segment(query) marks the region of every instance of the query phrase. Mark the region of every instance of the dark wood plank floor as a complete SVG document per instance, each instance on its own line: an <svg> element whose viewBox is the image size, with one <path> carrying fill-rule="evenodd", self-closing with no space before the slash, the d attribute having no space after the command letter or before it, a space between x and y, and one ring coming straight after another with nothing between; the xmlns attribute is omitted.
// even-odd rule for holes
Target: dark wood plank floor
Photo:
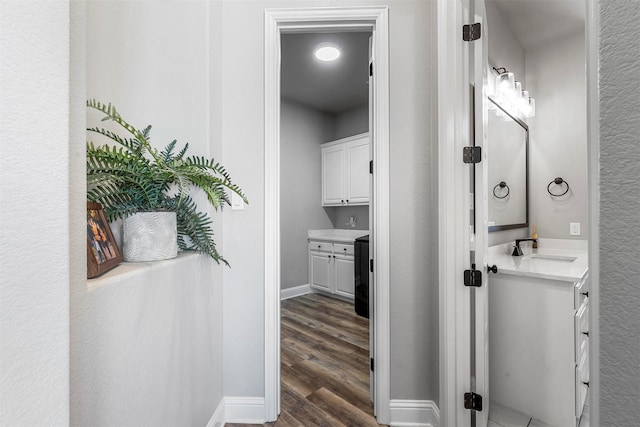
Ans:
<svg viewBox="0 0 640 427"><path fill-rule="evenodd" d="M352 304L316 294L311 294L287 300L281 302L281 413L277 421L264 425L281 427L300 426L377 426L369 396L369 331L368 320L356 315ZM244 427L246 424L225 424L229 427Z"/></svg>

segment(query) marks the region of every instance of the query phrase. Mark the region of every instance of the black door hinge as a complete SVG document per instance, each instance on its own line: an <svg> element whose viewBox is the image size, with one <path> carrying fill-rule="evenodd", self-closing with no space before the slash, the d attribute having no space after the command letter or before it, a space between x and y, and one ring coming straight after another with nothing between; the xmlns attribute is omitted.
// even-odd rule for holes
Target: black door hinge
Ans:
<svg viewBox="0 0 640 427"><path fill-rule="evenodd" d="M482 396L472 392L464 393L464 408L477 411L482 411L483 407L482 402Z"/></svg>
<svg viewBox="0 0 640 427"><path fill-rule="evenodd" d="M370 77L373 76L373 63L370 63L369 66L369 75Z"/></svg>
<svg viewBox="0 0 640 427"><path fill-rule="evenodd" d="M480 163L482 155L482 147L478 146L467 146L463 148L463 162L471 164Z"/></svg>
<svg viewBox="0 0 640 427"><path fill-rule="evenodd" d="M463 41L473 41L477 40L481 38L481 23L475 23L473 24L469 24L463 25Z"/></svg>
<svg viewBox="0 0 640 427"><path fill-rule="evenodd" d="M374 371L374 359L372 358L370 358L370 369L373 373Z"/></svg>
<svg viewBox="0 0 640 427"><path fill-rule="evenodd" d="M373 174L373 161L372 159L369 163L369 173L372 174Z"/></svg>
<svg viewBox="0 0 640 427"><path fill-rule="evenodd" d="M475 264L473 264L472 269L464 271L464 285L470 287L482 287L482 272L475 269Z"/></svg>
<svg viewBox="0 0 640 427"><path fill-rule="evenodd" d="M373 272L374 270L374 266L373 259L370 259L370 272L374 273Z"/></svg>

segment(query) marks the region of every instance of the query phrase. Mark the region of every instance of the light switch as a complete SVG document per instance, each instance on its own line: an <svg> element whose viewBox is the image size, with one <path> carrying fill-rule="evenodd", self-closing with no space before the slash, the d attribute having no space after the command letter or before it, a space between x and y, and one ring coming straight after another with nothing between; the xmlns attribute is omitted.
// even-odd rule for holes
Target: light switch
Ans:
<svg viewBox="0 0 640 427"><path fill-rule="evenodd" d="M231 194L231 206L232 210L243 210L244 208L244 202L241 197L237 194L233 192Z"/></svg>
<svg viewBox="0 0 640 427"><path fill-rule="evenodd" d="M580 223L570 223L570 235L579 236L581 233L580 227Z"/></svg>

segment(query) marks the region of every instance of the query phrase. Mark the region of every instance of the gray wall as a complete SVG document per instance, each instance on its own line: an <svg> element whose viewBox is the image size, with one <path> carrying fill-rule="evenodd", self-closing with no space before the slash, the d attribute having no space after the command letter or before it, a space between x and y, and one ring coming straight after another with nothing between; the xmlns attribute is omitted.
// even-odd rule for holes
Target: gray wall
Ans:
<svg viewBox="0 0 640 427"><path fill-rule="evenodd" d="M530 127L530 224L537 224L539 238L588 239L587 204L587 165L585 44L584 31L526 51L527 87L536 101L536 116L527 120ZM551 197L547 191L547 185L556 177L563 177L570 185L570 191L562 197ZM581 223L581 236L569 236L569 222ZM565 190L564 185L557 187L553 184L552 191Z"/></svg>
<svg viewBox="0 0 640 427"><path fill-rule="evenodd" d="M364 133L369 131L369 118L368 105L366 104L343 112L334 116L334 132L332 140L336 140L359 134ZM356 216L356 225L355 229L364 230L369 230L369 211L367 206L327 207L325 209L331 220L333 228L342 229L353 229L350 225L346 225L350 216Z"/></svg>
<svg viewBox="0 0 640 427"><path fill-rule="evenodd" d="M502 13L497 7L495 2L487 1L486 6L488 38L488 51L489 69L487 73L489 80L490 87L493 87L493 80L497 74L492 70L492 67L504 67L513 72L518 80L526 84L525 51L523 47L513 32ZM524 228L522 229L500 231L489 233L488 240L488 245L491 246L515 240L516 239L525 237L528 233L528 229ZM491 150L491 141L489 141L489 150Z"/></svg>
<svg viewBox="0 0 640 427"><path fill-rule="evenodd" d="M391 92L390 118L391 170L391 398L396 399L438 399L438 282L437 259L437 166L435 109L436 91L435 1L372 1L367 4L389 5L390 14ZM247 191L251 204L243 211L224 211L224 253L231 262L245 267L224 270L224 324L225 396L264 396L264 390L264 290L264 120L263 101L264 87L263 64L264 52L263 25L265 8L300 7L298 1L228 1L223 3L223 55L218 63L222 70L223 83L220 95L223 103L223 149L225 166L234 173L235 181ZM332 0L305 1L305 7L336 5ZM343 1L339 5L363 5L358 1Z"/></svg>
<svg viewBox="0 0 640 427"><path fill-rule="evenodd" d="M83 283L71 289L71 425L206 425L222 398L222 267L199 255L192 254L166 262L142 266L123 265L115 269L110 276ZM162 147L176 137L180 143L190 142L190 154L208 156L221 153L221 134L216 121L220 119L221 101L208 92L209 87L219 85L215 78L216 68L210 76L210 56L215 56L221 46L209 41L218 37L220 6L215 2L168 2L87 2L86 7L86 53L86 92L78 95L114 103L124 118L137 127L153 124L151 138L155 147ZM88 114L84 105L81 113L94 125L99 122L95 114ZM223 228L217 221L212 227L217 234ZM220 235L216 234L217 242L224 255ZM79 160L84 165L84 143ZM235 268L242 267L232 259L228 259ZM86 196L82 188L82 205ZM227 168L233 178L234 170Z"/></svg>
<svg viewBox="0 0 640 427"><path fill-rule="evenodd" d="M369 131L369 118L368 103L354 108L353 108L336 115L335 118L335 129L333 137L334 140L345 138L354 135L367 132Z"/></svg>
<svg viewBox="0 0 640 427"><path fill-rule="evenodd" d="M334 116L292 101L282 100L281 104L280 151L281 174L280 178L281 248L281 290L308 283L308 261L307 230L312 229L329 229L333 227L329 217L321 205L321 149L320 144L331 140L334 132Z"/></svg>
<svg viewBox="0 0 640 427"><path fill-rule="evenodd" d="M640 307L640 289L638 282L640 263L636 226L640 209L640 145L637 140L640 133L640 110L638 103L640 96L640 42L637 36L637 21L640 16L640 2L623 0L601 0L600 5L601 34L600 45L600 274L600 416L602 425L621 426L637 425L640 415Z"/></svg>

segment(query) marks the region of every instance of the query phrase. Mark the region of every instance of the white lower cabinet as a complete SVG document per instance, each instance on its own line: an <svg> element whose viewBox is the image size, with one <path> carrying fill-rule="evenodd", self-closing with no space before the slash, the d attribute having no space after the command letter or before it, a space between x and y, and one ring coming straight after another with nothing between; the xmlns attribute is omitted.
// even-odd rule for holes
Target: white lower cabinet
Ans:
<svg viewBox="0 0 640 427"><path fill-rule="evenodd" d="M335 242L317 241L309 240L309 282L312 288L322 292L352 300L354 296L354 257L353 244L347 244L340 242Z"/></svg>
<svg viewBox="0 0 640 427"><path fill-rule="evenodd" d="M588 276L580 282L575 283L497 273L489 282L489 346L490 398L493 402L535 418L551 426L566 427L577 426L584 407L589 380L589 367L588 358L589 340L588 321L589 317Z"/></svg>

